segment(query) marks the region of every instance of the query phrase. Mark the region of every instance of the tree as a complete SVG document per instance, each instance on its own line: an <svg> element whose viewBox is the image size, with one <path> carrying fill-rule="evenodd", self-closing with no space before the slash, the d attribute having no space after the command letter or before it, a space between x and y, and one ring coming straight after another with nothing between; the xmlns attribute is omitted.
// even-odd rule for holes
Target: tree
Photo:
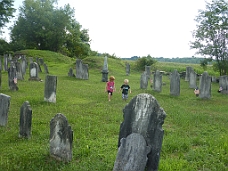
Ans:
<svg viewBox="0 0 228 171"><path fill-rule="evenodd" d="M228 74L228 49L227 45L228 41L228 3L224 0L215 0L210 3L206 3L206 9L204 10L199 10L199 13L195 20L198 24L197 29L193 31L193 36L196 40L194 42L190 42L190 47L193 49L198 49L197 54L199 54L203 55L208 58L213 59L216 61L219 71L220 75L224 75Z"/></svg>
<svg viewBox="0 0 228 171"><path fill-rule="evenodd" d="M15 11L15 10L13 7L12 9L13 3L15 1L11 0L1 0L0 5L0 29L5 26L5 24L9 22L9 18L14 17L13 14Z"/></svg>
<svg viewBox="0 0 228 171"><path fill-rule="evenodd" d="M151 66L155 65L157 61L155 60L157 59L153 58L149 55L145 56L141 58L138 58L136 62L136 65L137 69L141 70L141 71L145 70L145 66Z"/></svg>

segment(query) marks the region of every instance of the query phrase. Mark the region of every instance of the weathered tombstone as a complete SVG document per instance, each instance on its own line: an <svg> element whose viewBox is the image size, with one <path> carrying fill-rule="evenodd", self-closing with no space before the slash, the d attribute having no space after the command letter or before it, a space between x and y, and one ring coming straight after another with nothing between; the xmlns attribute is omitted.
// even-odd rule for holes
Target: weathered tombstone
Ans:
<svg viewBox="0 0 228 171"><path fill-rule="evenodd" d="M68 74L69 77L74 77L75 76L73 72L73 70L74 69L70 68Z"/></svg>
<svg viewBox="0 0 228 171"><path fill-rule="evenodd" d="M190 73L193 69L191 68L193 67L187 66L186 68L185 81L189 81Z"/></svg>
<svg viewBox="0 0 228 171"><path fill-rule="evenodd" d="M145 71L141 74L140 81L140 89L147 89L148 83L148 78L146 72Z"/></svg>
<svg viewBox="0 0 228 171"><path fill-rule="evenodd" d="M24 56L22 56L21 61L21 65L22 75L24 76L26 74L27 64L26 57Z"/></svg>
<svg viewBox="0 0 228 171"><path fill-rule="evenodd" d="M126 138L129 135L133 133L138 133L142 135L146 141L147 147L148 145L151 149L151 150L147 156L148 157L147 166L146 165L147 170L152 171L158 170L159 161L160 157L160 153L163 139L164 131L162 128L166 114L164 110L159 105L157 101L154 96L153 96L149 94L143 93L136 96L127 104L123 110L123 113L124 121L121 123L120 128L118 144L118 147L120 147L122 138ZM138 154L133 154L136 155Z"/></svg>
<svg viewBox="0 0 228 171"><path fill-rule="evenodd" d="M197 81L197 75L192 69L189 74L189 88L191 88L195 89L197 86L196 79Z"/></svg>
<svg viewBox="0 0 228 171"><path fill-rule="evenodd" d="M15 64L16 68L16 76L18 80L24 80L24 76L23 78L21 63L20 62L16 62Z"/></svg>
<svg viewBox="0 0 228 171"><path fill-rule="evenodd" d="M8 71L8 55L6 54L4 54L4 70L7 71Z"/></svg>
<svg viewBox="0 0 228 171"><path fill-rule="evenodd" d="M102 72L102 82L108 82L108 71L109 73L108 68L107 56L105 56L104 59L104 63L103 68L101 74Z"/></svg>
<svg viewBox="0 0 228 171"><path fill-rule="evenodd" d="M128 63L126 63L126 74L127 76L130 75L130 64Z"/></svg>
<svg viewBox="0 0 228 171"><path fill-rule="evenodd" d="M32 62L33 64L33 57L29 57L29 66Z"/></svg>
<svg viewBox="0 0 228 171"><path fill-rule="evenodd" d="M17 91L19 89L17 85L17 78L16 71L16 67L13 61L12 63L11 61L10 66L8 69L8 79L9 89L15 91Z"/></svg>
<svg viewBox="0 0 228 171"><path fill-rule="evenodd" d="M84 64L83 65L82 60L78 59L76 61L76 78L82 79L86 80L89 79L88 64Z"/></svg>
<svg viewBox="0 0 228 171"><path fill-rule="evenodd" d="M147 79L150 80L151 76L151 66L145 66L145 72L147 76Z"/></svg>
<svg viewBox="0 0 228 171"><path fill-rule="evenodd" d="M170 79L170 95L177 96L181 95L180 94L180 76L177 70L174 70L170 76L171 76Z"/></svg>
<svg viewBox="0 0 228 171"><path fill-rule="evenodd" d="M223 88L222 89L221 93L224 94L228 94L228 76L226 75L222 75L224 76L220 76L219 79L219 87Z"/></svg>
<svg viewBox="0 0 228 171"><path fill-rule="evenodd" d="M46 75L45 82L44 98L44 101L55 103L56 103L56 98L57 82L57 76Z"/></svg>
<svg viewBox="0 0 228 171"><path fill-rule="evenodd" d="M200 78L200 82L199 97L201 98L205 98L209 99L211 96L211 75L210 77L206 71L202 74L201 80Z"/></svg>
<svg viewBox="0 0 228 171"><path fill-rule="evenodd" d="M38 68L38 72L42 72L42 70L39 62L39 58L37 56L36 58L36 62L38 67L36 68Z"/></svg>
<svg viewBox="0 0 228 171"><path fill-rule="evenodd" d="M25 101L21 107L20 110L20 115L19 132L19 138L29 138L31 137L31 133L32 117L32 110L30 105L28 101Z"/></svg>
<svg viewBox="0 0 228 171"><path fill-rule="evenodd" d="M118 150L117 156L115 161L113 171L144 171L145 169L148 158L147 157L148 153L151 151L151 147L147 146L146 142L144 138L141 134L135 133L131 133L131 134L126 137L128 138L122 138L120 141L120 146Z"/></svg>
<svg viewBox="0 0 228 171"><path fill-rule="evenodd" d="M67 120L65 116L63 114L59 113L55 115L55 116L50 122L50 156L56 159L57 160L68 162L72 160L72 152L73 136L73 132L70 125L69 125Z"/></svg>
<svg viewBox="0 0 228 171"><path fill-rule="evenodd" d="M38 75L38 66L36 62L32 62L31 64L30 62L29 71L30 76L29 80L32 81L40 81L41 80Z"/></svg>
<svg viewBox="0 0 228 171"><path fill-rule="evenodd" d="M155 74L154 72L153 85L153 90L159 92L163 91L162 90L162 73L158 70L156 70Z"/></svg>
<svg viewBox="0 0 228 171"><path fill-rule="evenodd" d="M0 93L0 126L6 126L8 121L8 115L10 104L10 99L11 97L7 95Z"/></svg>
<svg viewBox="0 0 228 171"><path fill-rule="evenodd" d="M44 63L43 58L39 58L39 61L40 65L44 65Z"/></svg>
<svg viewBox="0 0 228 171"><path fill-rule="evenodd" d="M46 63L43 63L45 74L49 74L49 71L47 66Z"/></svg>

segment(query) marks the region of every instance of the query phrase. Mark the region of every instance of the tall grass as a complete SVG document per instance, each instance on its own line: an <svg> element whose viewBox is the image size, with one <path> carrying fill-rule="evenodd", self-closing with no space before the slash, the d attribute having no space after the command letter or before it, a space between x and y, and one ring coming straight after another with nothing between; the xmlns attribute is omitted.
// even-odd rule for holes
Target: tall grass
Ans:
<svg viewBox="0 0 228 171"><path fill-rule="evenodd" d="M123 120L123 115L122 110L129 101L135 96L140 93L150 93L156 98L167 114L163 127L165 132L160 159L159 170L165 171L178 170L217 170L222 171L228 170L228 121L227 117L228 105L228 96L217 93L218 83L212 83L212 98L207 100L197 98L189 87L187 82L181 79L181 95L178 97L173 97L169 95L169 81L168 76L163 76L163 82L167 83L162 88L162 93L152 91L150 87L146 90L140 90L140 77L141 73L132 69L130 75L126 77L125 68L125 61L118 59L108 59L109 75L114 75L116 79L115 83L118 91L125 78L129 78L132 91L127 102L122 101L120 92L114 92L111 102L108 102L107 93L104 92L105 87L105 83L101 81L101 69L103 65L103 58L95 57L84 58L83 62L89 64L89 80L81 80L67 76L70 67L75 67L75 60L61 55L45 51L24 51L28 57L39 57L43 58L48 67L50 75L57 75L57 100L56 104L44 102L44 82L40 82L28 81L28 70L24 80L18 80L19 91L12 92L8 88L8 83L7 72L2 71L2 86L0 92L11 96L11 101L7 127L0 127L0 170L44 170L59 170L68 171L72 170L85 171L111 171L114 164L117 152L117 145L120 125ZM69 163L65 163L57 161L49 157L49 145L50 121L57 113L61 113L65 115L74 132L73 143L73 160ZM22 139L18 138L19 130L19 122L20 108L24 101L29 101L32 109L32 135L31 139ZM159 63L156 65L163 65L160 70L165 70L169 65ZM39 73L39 77L44 81L46 75L43 73ZM197 68L194 64L193 68Z"/></svg>

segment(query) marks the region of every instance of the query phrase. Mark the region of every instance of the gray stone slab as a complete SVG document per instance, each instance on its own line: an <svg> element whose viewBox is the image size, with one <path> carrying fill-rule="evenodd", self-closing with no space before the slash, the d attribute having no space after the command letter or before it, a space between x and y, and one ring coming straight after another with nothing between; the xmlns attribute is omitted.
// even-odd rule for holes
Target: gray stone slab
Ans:
<svg viewBox="0 0 228 171"><path fill-rule="evenodd" d="M6 126L8 121L8 116L10 104L10 101L11 97L5 94L0 93L0 126Z"/></svg>
<svg viewBox="0 0 228 171"><path fill-rule="evenodd" d="M44 101L55 103L56 103L56 99L57 83L57 76L47 75L46 74L45 82L44 97Z"/></svg>

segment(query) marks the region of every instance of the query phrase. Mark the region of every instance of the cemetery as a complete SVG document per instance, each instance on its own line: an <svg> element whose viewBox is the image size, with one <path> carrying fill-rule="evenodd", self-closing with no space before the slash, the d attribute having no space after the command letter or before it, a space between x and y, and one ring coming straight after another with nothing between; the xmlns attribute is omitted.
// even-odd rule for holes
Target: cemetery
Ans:
<svg viewBox="0 0 228 171"><path fill-rule="evenodd" d="M158 63L155 69L145 65L145 71L140 71L135 68L135 62L110 58L102 56L87 57L81 60L46 51L32 50L21 50L22 57L14 59L6 55L0 57L0 163L0 170L67 170L90 171L94 170L105 171L132 171L203 170L228 170L228 164L228 104L228 80L226 76L222 76L220 82L212 81L219 77L209 65L206 71L195 64L170 64ZM113 93L112 100L108 101L107 94L104 90L108 77L115 76L115 85L117 91ZM129 83L132 92L126 102L122 100L120 88L125 78L129 79ZM199 87L199 97L195 96L194 91L195 87ZM217 92L220 86L224 89L222 93Z"/></svg>

